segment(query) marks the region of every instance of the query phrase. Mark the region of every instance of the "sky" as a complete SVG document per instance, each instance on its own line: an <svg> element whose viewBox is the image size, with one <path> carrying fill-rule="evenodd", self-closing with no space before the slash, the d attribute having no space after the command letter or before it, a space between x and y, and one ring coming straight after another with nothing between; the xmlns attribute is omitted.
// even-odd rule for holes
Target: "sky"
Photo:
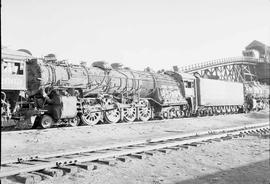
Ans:
<svg viewBox="0 0 270 184"><path fill-rule="evenodd" d="M65 59L75 64L85 60L89 65L95 61L105 61L109 63L121 62L124 66L139 70L149 67L155 70L164 69L172 69L173 65L182 66L227 57L241 56L244 49L252 40L258 40L270 46L270 0L2 0L1 17L1 45L13 49L19 49L23 48L31 51L33 55L38 57L53 53L60 59Z"/></svg>

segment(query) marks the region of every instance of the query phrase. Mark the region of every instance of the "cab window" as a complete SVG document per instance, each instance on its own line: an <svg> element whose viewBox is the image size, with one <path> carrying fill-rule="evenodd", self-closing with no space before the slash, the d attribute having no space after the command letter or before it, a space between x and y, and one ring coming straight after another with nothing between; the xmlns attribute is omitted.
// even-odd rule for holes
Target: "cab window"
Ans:
<svg viewBox="0 0 270 184"><path fill-rule="evenodd" d="M194 86L193 82L185 81L184 82L184 87L187 88L193 88Z"/></svg>
<svg viewBox="0 0 270 184"><path fill-rule="evenodd" d="M24 75L24 63L13 62L9 62L5 61L2 60L2 70L3 74L12 75Z"/></svg>

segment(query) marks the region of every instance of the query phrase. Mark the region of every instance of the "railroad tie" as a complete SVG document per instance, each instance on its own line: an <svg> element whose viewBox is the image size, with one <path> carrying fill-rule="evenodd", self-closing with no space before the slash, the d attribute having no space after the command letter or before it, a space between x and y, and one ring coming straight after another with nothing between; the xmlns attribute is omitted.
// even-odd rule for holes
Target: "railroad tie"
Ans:
<svg viewBox="0 0 270 184"><path fill-rule="evenodd" d="M119 160L123 162L127 162L131 161L130 157L126 156L121 156L116 158L118 159L116 160Z"/></svg>
<svg viewBox="0 0 270 184"><path fill-rule="evenodd" d="M96 165L91 162L86 162L84 163L76 163L75 166L77 166L83 169L88 170L93 170L97 169L97 165Z"/></svg>
<svg viewBox="0 0 270 184"><path fill-rule="evenodd" d="M134 157L140 159L144 159L146 156L142 154L129 154L128 156Z"/></svg>
<svg viewBox="0 0 270 184"><path fill-rule="evenodd" d="M234 137L228 135L224 137L221 137L222 140L230 140Z"/></svg>
<svg viewBox="0 0 270 184"><path fill-rule="evenodd" d="M73 174L77 172L78 171L78 167L70 165L65 165L67 166L62 166L58 168L61 169L64 171L64 174L68 173Z"/></svg>
<svg viewBox="0 0 270 184"><path fill-rule="evenodd" d="M212 142L209 138L208 140L204 140L202 141L204 144L208 144Z"/></svg>
<svg viewBox="0 0 270 184"><path fill-rule="evenodd" d="M55 177L63 176L64 173L63 170L55 168L49 168L42 170L39 172L46 174L50 176Z"/></svg>
<svg viewBox="0 0 270 184"><path fill-rule="evenodd" d="M102 158L104 159L99 159L96 161L94 162L105 164L111 166L117 165L115 164L117 163L116 160L113 158Z"/></svg>
<svg viewBox="0 0 270 184"><path fill-rule="evenodd" d="M176 151L180 149L180 147L174 146L175 147L170 147L167 149L175 150Z"/></svg>
<svg viewBox="0 0 270 184"><path fill-rule="evenodd" d="M241 132L239 135L239 137L245 137L245 134Z"/></svg>
<svg viewBox="0 0 270 184"><path fill-rule="evenodd" d="M188 149L189 147L189 146L185 144L183 145L178 146L183 149Z"/></svg>
<svg viewBox="0 0 270 184"><path fill-rule="evenodd" d="M165 153L169 153L171 151L167 149L158 149L159 152Z"/></svg>
<svg viewBox="0 0 270 184"><path fill-rule="evenodd" d="M214 138L216 139L212 139L212 140L217 142L221 142L221 139L219 138Z"/></svg>
<svg viewBox="0 0 270 184"><path fill-rule="evenodd" d="M204 143L200 142L193 142L189 144L188 145L196 147Z"/></svg>
<svg viewBox="0 0 270 184"><path fill-rule="evenodd" d="M154 154L154 152L150 151L145 151L144 153L148 155L153 156Z"/></svg>
<svg viewBox="0 0 270 184"><path fill-rule="evenodd" d="M36 174L26 173L20 173L22 174L15 175L16 180L22 183L29 184L35 184L39 183L42 179L42 177Z"/></svg>
<svg viewBox="0 0 270 184"><path fill-rule="evenodd" d="M267 132L265 132L261 129L257 132L260 134L265 134Z"/></svg>

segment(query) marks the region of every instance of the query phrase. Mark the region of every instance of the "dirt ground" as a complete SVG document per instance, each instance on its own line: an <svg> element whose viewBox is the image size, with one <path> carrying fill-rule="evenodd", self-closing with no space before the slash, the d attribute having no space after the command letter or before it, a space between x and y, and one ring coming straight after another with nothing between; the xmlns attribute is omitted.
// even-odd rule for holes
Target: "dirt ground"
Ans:
<svg viewBox="0 0 270 184"><path fill-rule="evenodd" d="M161 153L157 153L153 156L147 156L144 160L132 159L129 162L123 163L119 160L115 166L110 166L98 164L96 170L90 171L81 170L78 173L50 180L44 180L41 184L61 183L70 184L136 184L140 183L151 184L270 184L269 147L269 138L262 138L247 136L249 137L240 138L227 141L212 143L177 151L173 151L167 154Z"/></svg>
<svg viewBox="0 0 270 184"><path fill-rule="evenodd" d="M231 127L256 123L262 123L269 122L269 112L265 111L258 112L254 112L247 114L228 115L208 117L192 118L187 118L167 121L149 122L123 123L112 125L99 125L92 127L88 126L59 128L31 131L2 132L1 139L1 160L17 159L16 158L24 156L31 156L52 153L83 148L88 148L100 146L109 145L137 140L144 140L163 136L176 135L180 135L185 133L202 131L207 130L213 130L219 128Z"/></svg>
<svg viewBox="0 0 270 184"><path fill-rule="evenodd" d="M270 164L269 157L270 151L269 138L247 136L247 137L207 144L182 150L174 151L166 154L157 152L152 156L148 156L144 159L131 158L130 161L124 163L118 160L116 166L111 166L96 164L98 168L92 171L87 171L80 169L78 173L66 175L60 178L42 181L41 184L80 184L102 184L106 183L113 184L139 183L152 184L198 184L225 184L229 183L238 184L270 184ZM230 127L256 123L262 123L269 122L269 112L264 111L245 114L231 115L190 119L173 120L168 122L156 122L110 125L104 125L92 127L68 128L58 128L51 130L44 130L24 132L10 132L2 133L2 144L1 158L8 159L23 155L31 155L72 149L124 142L140 139L170 135L180 134L205 130L212 130L218 128ZM8 183L16 183L16 182L8 180Z"/></svg>

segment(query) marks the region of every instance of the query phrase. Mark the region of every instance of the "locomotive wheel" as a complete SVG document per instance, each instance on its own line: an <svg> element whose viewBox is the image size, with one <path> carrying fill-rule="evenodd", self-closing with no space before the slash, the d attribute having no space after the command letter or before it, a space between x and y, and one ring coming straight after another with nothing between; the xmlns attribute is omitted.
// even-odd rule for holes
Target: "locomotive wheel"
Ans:
<svg viewBox="0 0 270 184"><path fill-rule="evenodd" d="M221 110L220 107L216 107L216 114L219 115L221 114Z"/></svg>
<svg viewBox="0 0 270 184"><path fill-rule="evenodd" d="M137 115L136 114L136 108L132 107L128 108L123 108L123 115L124 121L129 122L133 122L135 120Z"/></svg>
<svg viewBox="0 0 270 184"><path fill-rule="evenodd" d="M233 114L237 113L236 107L234 105L232 108L232 112Z"/></svg>
<svg viewBox="0 0 270 184"><path fill-rule="evenodd" d="M221 107L221 113L222 115L226 114L226 107Z"/></svg>
<svg viewBox="0 0 270 184"><path fill-rule="evenodd" d="M105 111L104 114L105 123L113 124L119 122L121 118L121 114L119 108L115 108L115 109ZM103 104L105 107L108 106L115 105L115 102L110 98L104 98L103 100Z"/></svg>
<svg viewBox="0 0 270 184"><path fill-rule="evenodd" d="M213 109L211 108L208 109L208 114L209 116L213 116Z"/></svg>
<svg viewBox="0 0 270 184"><path fill-rule="evenodd" d="M231 113L234 114L235 112L234 106L232 106L231 109Z"/></svg>
<svg viewBox="0 0 270 184"><path fill-rule="evenodd" d="M165 110L165 113L164 111L162 115L163 119L168 119L169 117L168 111L167 113Z"/></svg>
<svg viewBox="0 0 270 184"><path fill-rule="evenodd" d="M173 107L171 110L170 108L168 115L169 113L169 119L172 119L176 117L175 113L175 109Z"/></svg>
<svg viewBox="0 0 270 184"><path fill-rule="evenodd" d="M175 112L176 118L180 118L181 117L181 113L180 110L176 110Z"/></svg>
<svg viewBox="0 0 270 184"><path fill-rule="evenodd" d="M191 115L191 113L189 109L187 109L185 113L185 117L190 117Z"/></svg>
<svg viewBox="0 0 270 184"><path fill-rule="evenodd" d="M118 109L113 109L115 110L110 110L105 112L104 114L105 122L111 124L113 124L119 122L120 118L121 118L120 114L120 110Z"/></svg>
<svg viewBox="0 0 270 184"><path fill-rule="evenodd" d="M236 111L236 107L234 105L232 108L232 113L234 114L238 113Z"/></svg>
<svg viewBox="0 0 270 184"><path fill-rule="evenodd" d="M217 108L215 107L213 107L213 115L217 115Z"/></svg>
<svg viewBox="0 0 270 184"><path fill-rule="evenodd" d="M236 107L237 113L241 113L242 112L242 108L238 106Z"/></svg>
<svg viewBox="0 0 270 184"><path fill-rule="evenodd" d="M229 114L231 113L231 107L229 105L226 109L226 113Z"/></svg>
<svg viewBox="0 0 270 184"><path fill-rule="evenodd" d="M70 126L75 127L79 125L80 124L80 120L79 117L76 116L76 117L69 120L68 123Z"/></svg>
<svg viewBox="0 0 270 184"><path fill-rule="evenodd" d="M204 115L204 110L199 110L198 115L200 116L198 117L203 117Z"/></svg>
<svg viewBox="0 0 270 184"><path fill-rule="evenodd" d="M185 116L185 112L182 110L180 110L180 118L183 118Z"/></svg>
<svg viewBox="0 0 270 184"><path fill-rule="evenodd" d="M101 107L99 106L101 105L95 105L95 107L90 108L83 113L81 117L82 123L86 125L94 125L98 123L101 119L102 115L102 113L103 112L99 111Z"/></svg>
<svg viewBox="0 0 270 184"><path fill-rule="evenodd" d="M40 126L45 129L48 128L49 128L53 125L54 121L51 116L47 115L43 115L41 118L40 122Z"/></svg>
<svg viewBox="0 0 270 184"><path fill-rule="evenodd" d="M141 121L148 121L151 117L151 108L147 105L148 101L144 101L142 100L138 103L141 105L146 105L146 107L139 107L138 110L138 116Z"/></svg>
<svg viewBox="0 0 270 184"><path fill-rule="evenodd" d="M98 123L100 121L101 117L101 112L92 112L94 113L84 114L81 116L81 121L82 119L83 124L90 125L94 125Z"/></svg>

